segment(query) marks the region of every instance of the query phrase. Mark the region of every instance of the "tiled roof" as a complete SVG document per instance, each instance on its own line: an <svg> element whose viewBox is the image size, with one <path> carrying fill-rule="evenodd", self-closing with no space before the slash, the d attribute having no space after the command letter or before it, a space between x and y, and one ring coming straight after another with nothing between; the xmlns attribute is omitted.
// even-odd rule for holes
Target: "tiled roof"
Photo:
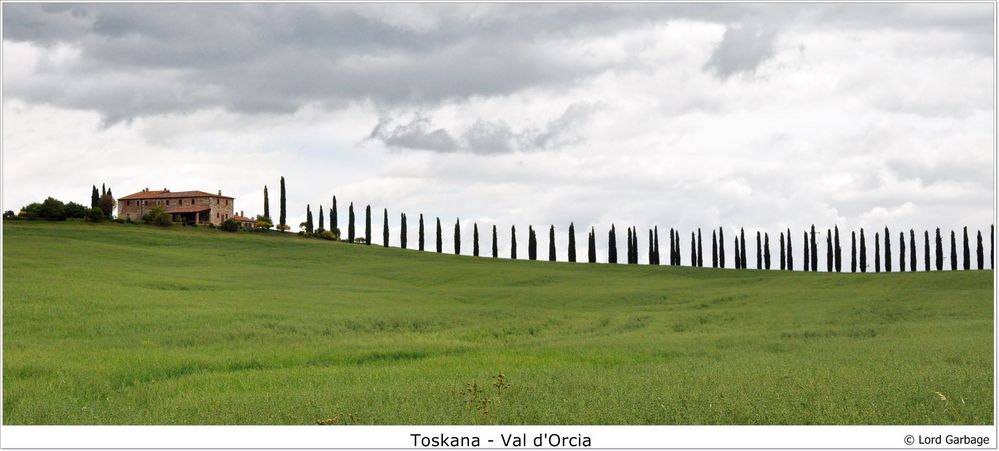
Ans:
<svg viewBox="0 0 999 451"><path fill-rule="evenodd" d="M235 199L232 197L209 193L201 191L184 191L174 192L167 190L151 190L147 191L142 191L119 198L119 200L148 199L182 198L195 197L217 197L231 199Z"/></svg>
<svg viewBox="0 0 999 451"><path fill-rule="evenodd" d="M255 222L255 219L250 218L242 216L236 215L231 218L239 222Z"/></svg>

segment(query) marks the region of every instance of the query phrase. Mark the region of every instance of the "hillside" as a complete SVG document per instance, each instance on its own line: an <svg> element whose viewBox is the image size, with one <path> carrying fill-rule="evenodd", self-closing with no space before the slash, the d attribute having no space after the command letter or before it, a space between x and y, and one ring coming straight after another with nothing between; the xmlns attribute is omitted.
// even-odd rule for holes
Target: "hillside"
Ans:
<svg viewBox="0 0 999 451"><path fill-rule="evenodd" d="M3 411L5 424L313 424L320 420L336 424L520 423L524 424L993 424L993 271L872 274L840 274L512 261L466 257L303 239L293 235L228 233L201 228L5 221L3 231ZM469 405L467 383L487 388ZM506 386L496 396L495 375L503 372Z"/></svg>

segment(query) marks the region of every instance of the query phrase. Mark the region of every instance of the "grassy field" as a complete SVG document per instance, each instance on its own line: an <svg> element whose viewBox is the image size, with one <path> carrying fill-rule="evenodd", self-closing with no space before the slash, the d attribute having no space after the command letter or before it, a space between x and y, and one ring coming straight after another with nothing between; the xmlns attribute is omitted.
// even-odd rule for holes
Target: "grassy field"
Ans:
<svg viewBox="0 0 999 451"><path fill-rule="evenodd" d="M230 234L208 229L68 222L5 222L3 232L3 421L7 424L314 424L318 421L339 424L993 424L993 328L992 271L873 274L839 274L530 262L451 256L264 234ZM469 404L469 383L486 389ZM505 388L493 386L502 372Z"/></svg>

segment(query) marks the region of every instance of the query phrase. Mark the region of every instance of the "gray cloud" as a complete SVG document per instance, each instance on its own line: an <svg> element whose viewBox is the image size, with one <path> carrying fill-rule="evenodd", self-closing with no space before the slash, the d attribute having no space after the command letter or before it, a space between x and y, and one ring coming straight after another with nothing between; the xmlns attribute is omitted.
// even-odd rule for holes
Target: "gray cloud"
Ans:
<svg viewBox="0 0 999 451"><path fill-rule="evenodd" d="M965 34L975 50L991 55L990 5L766 5L758 4L512 5L182 4L14 4L4 4L4 40L51 48L66 44L79 51L77 60L39 65L31 78L9 80L4 92L9 97L70 108L99 111L110 123L149 115L216 108L243 113L290 113L309 103L335 108L348 103L370 101L380 105L425 108L470 97L506 95L532 88L569 86L587 77L622 67L606 62L562 54L559 40L607 36L654 23L683 19L725 24L728 30L706 68L724 76L751 69L772 53L773 40L788 26L824 26L870 28L941 28ZM490 146L502 146L492 131L480 130Z"/></svg>

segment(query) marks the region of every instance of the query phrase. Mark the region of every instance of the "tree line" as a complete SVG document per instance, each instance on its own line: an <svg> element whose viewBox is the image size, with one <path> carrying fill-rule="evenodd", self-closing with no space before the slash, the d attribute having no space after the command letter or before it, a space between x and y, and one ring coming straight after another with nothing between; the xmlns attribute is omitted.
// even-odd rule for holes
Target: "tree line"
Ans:
<svg viewBox="0 0 999 451"><path fill-rule="evenodd" d="M802 232L800 265L795 265L793 235L790 229L779 232L776 242L778 258L773 262L769 232L755 231L755 256L752 267L759 270L776 269L790 271L796 269L819 272L819 248L816 227L812 226ZM691 231L688 243L679 230L670 227L668 253L666 261L661 260L658 225L648 229L646 241L647 263L654 265L705 267L702 229ZM892 252L892 232L887 227L874 233L874 250L873 273L918 271L917 232L913 229L897 232L897 253ZM956 231L950 230L949 270L985 269L985 252L982 232L977 230L975 252L972 256L968 227L963 227L963 246L958 250ZM944 270L944 256L946 252L940 229L936 228L932 242L929 230L922 232L923 271ZM871 268L868 261L868 231L850 231L849 272L867 273ZM318 230L313 227L311 205L306 205L306 222L300 225L304 235L330 234L335 239L341 239L335 195L329 207L329 227L324 229L323 208L320 204ZM825 272L844 272L843 244L838 226L825 230ZM364 236L357 236L354 206L352 202L348 206L346 242L372 245L372 216L370 204L364 207ZM720 227L711 231L710 264L712 268L727 268L725 230ZM732 239L734 258L731 266L736 269L749 269L746 232L741 227ZM626 227L626 255L621 263L638 265L640 256L639 231L635 226ZM619 263L616 226L612 224L607 233L607 263ZM577 262L575 223L570 223L566 231L566 257L569 262ZM530 224L527 230L528 260L539 260L537 230ZM593 226L587 233L587 263L597 263L597 232ZM557 261L556 226L550 225L548 231L548 261ZM279 230L287 230L285 184L282 176L280 186L281 192ZM462 246L460 219L456 219L453 229L452 253L460 255ZM406 213L400 213L400 248L408 249L408 226ZM383 208L382 221L382 246L388 247L390 242L389 211ZM417 231L417 249L424 252L426 240L423 214L419 214ZM435 218L435 252L444 253L441 218ZM490 235L491 258L499 258L498 227L493 224ZM480 257L480 235L477 223L472 223L472 256ZM509 258L517 259L517 226L511 226L509 234L510 249ZM994 268L994 224L989 231L989 268ZM264 186L264 218L269 222L269 198Z"/></svg>

